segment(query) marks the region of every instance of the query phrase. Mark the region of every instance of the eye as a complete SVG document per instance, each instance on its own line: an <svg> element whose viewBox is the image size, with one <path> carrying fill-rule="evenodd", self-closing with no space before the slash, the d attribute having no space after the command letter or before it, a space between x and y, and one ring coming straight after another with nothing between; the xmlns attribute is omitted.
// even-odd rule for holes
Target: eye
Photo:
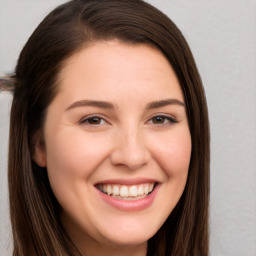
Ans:
<svg viewBox="0 0 256 256"><path fill-rule="evenodd" d="M90 116L92 117L88 117L81 120L80 123L81 124L96 126L103 125L107 123L107 121L101 117L95 116Z"/></svg>
<svg viewBox="0 0 256 256"><path fill-rule="evenodd" d="M170 124L177 123L177 119L176 121L173 117L165 115L159 115L152 117L149 121L150 124L162 125L166 125Z"/></svg>

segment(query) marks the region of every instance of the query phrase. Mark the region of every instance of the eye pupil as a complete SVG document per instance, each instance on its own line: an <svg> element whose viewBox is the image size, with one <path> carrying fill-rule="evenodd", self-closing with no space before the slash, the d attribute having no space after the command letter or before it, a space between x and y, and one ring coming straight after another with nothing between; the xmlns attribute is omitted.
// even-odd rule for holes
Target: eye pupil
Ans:
<svg viewBox="0 0 256 256"><path fill-rule="evenodd" d="M97 117L93 117L89 119L88 118L88 122L91 124L95 124L93 125L97 124L100 124L101 120L101 119Z"/></svg>
<svg viewBox="0 0 256 256"><path fill-rule="evenodd" d="M161 124L162 123L165 121L165 117L157 116L153 118L153 123L157 124Z"/></svg>

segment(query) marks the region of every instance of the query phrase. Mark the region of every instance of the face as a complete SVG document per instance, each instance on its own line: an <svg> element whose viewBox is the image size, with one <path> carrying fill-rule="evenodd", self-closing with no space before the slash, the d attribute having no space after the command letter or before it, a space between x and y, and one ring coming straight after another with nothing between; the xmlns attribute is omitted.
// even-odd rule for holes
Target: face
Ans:
<svg viewBox="0 0 256 256"><path fill-rule="evenodd" d="M43 133L45 148L37 144L35 160L39 165L47 168L50 183L53 191L62 209L61 220L74 242L80 246L96 243L107 245L126 246L143 244L159 230L181 197L187 179L191 150L191 141L183 95L177 78L171 66L161 52L147 45L131 45L113 41L96 43L73 55L65 64L60 75L59 92L48 108Z"/></svg>

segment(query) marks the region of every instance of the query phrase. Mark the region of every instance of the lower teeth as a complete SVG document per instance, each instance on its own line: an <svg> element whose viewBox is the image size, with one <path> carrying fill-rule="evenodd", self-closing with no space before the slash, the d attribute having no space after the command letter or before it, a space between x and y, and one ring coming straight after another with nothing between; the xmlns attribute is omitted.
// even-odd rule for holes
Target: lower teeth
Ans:
<svg viewBox="0 0 256 256"><path fill-rule="evenodd" d="M145 194L140 196L134 197L124 197L112 195L109 196L119 199L126 200L137 200L142 199L149 195L150 194L146 195Z"/></svg>
<svg viewBox="0 0 256 256"><path fill-rule="evenodd" d="M148 196L152 193L154 189L150 192L148 194L144 194L139 196L139 195L135 197L133 196L123 197L119 195L115 195L113 194L109 195L100 189L99 190L106 195L119 199L126 200L137 200L142 199Z"/></svg>

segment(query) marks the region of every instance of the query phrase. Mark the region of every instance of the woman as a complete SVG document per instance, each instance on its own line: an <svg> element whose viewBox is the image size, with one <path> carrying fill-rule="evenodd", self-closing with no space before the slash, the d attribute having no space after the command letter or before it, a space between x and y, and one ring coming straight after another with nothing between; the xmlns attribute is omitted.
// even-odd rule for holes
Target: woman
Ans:
<svg viewBox="0 0 256 256"><path fill-rule="evenodd" d="M14 75L14 95L11 113L9 157L9 183L10 207L15 255L181 255L185 256L208 255L209 146L209 134L207 110L203 87L190 50L181 33L172 21L159 11L143 1L108 0L104 1L74 0L60 6L51 12L36 29L21 52Z"/></svg>

